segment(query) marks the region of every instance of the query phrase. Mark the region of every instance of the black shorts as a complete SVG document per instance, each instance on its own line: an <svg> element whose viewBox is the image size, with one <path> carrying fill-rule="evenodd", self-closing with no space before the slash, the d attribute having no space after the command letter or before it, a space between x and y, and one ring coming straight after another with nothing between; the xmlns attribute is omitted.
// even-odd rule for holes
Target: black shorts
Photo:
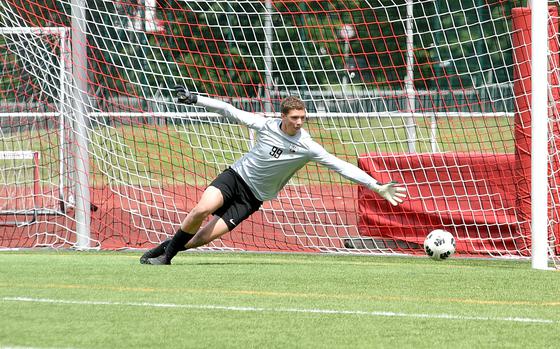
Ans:
<svg viewBox="0 0 560 349"><path fill-rule="evenodd" d="M244 220L259 209L263 201L257 200L243 179L232 169L228 168L212 181L210 185L220 190L223 196L224 204L212 214L220 217L224 220L230 231L232 230Z"/></svg>

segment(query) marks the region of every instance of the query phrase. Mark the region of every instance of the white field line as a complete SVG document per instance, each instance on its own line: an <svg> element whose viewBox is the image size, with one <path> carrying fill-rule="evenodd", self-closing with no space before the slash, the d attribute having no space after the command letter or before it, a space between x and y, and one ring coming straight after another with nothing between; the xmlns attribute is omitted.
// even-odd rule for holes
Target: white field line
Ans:
<svg viewBox="0 0 560 349"><path fill-rule="evenodd" d="M0 299L5 302L23 302L40 303L59 304L82 305L124 306L139 307L168 308L176 308L202 310L215 310L226 311L249 312L288 313L318 314L333 315L351 315L381 317L419 318L428 319L438 319L472 321L488 321L528 323L551 324L555 324L559 321L546 319L517 317L497 317L475 316L467 316L448 314L426 314L406 313L383 311L338 310L334 309L317 309L295 308L274 308L231 306L161 303L137 302L121 302L99 301L75 300L52 299L21 297L4 297Z"/></svg>
<svg viewBox="0 0 560 349"><path fill-rule="evenodd" d="M47 347L49 348L37 347L19 346L0 346L0 349L73 349L71 348L63 348Z"/></svg>

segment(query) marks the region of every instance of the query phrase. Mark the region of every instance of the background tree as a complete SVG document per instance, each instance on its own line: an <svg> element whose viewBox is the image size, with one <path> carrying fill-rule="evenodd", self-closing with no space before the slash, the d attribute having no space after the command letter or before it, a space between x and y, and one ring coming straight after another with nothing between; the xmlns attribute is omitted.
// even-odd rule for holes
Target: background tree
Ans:
<svg viewBox="0 0 560 349"><path fill-rule="evenodd" d="M185 77L181 82L202 91L223 96L263 97L262 90L266 83L265 62L264 1L193 1L159 0L158 15L165 25L164 33L145 33L134 29L133 19L141 13L143 7L137 0L87 0L88 7L96 11L88 11L88 48L90 79L95 82L97 96L131 95L154 96L169 82L169 77ZM273 64L272 75L276 88L287 91L296 90L301 93L338 87L348 68L355 69L357 76L353 83L358 88L366 90L403 90L406 71L406 0L342 0L338 1L273 1ZM509 82L512 66L510 28L511 8L522 5L520 1L450 0L414 1L414 82L417 90L469 89L485 84ZM70 26L70 1L7 0L28 26ZM345 25L351 25L356 33L349 41L348 53L339 30Z"/></svg>

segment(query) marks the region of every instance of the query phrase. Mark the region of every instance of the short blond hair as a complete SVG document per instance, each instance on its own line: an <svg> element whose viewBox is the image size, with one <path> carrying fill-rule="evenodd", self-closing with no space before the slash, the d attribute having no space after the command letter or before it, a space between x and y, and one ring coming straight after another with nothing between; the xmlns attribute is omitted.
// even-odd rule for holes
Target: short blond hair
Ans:
<svg viewBox="0 0 560 349"><path fill-rule="evenodd" d="M292 110L305 110L305 106L303 102L299 97L293 96L287 96L281 103L281 113L285 115L286 115Z"/></svg>

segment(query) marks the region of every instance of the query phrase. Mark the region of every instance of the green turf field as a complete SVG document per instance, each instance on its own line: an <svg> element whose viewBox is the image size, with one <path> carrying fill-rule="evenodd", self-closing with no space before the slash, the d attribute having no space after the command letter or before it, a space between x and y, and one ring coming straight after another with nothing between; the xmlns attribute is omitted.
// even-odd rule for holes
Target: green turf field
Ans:
<svg viewBox="0 0 560 349"><path fill-rule="evenodd" d="M283 254L181 253L171 266L151 266L138 264L139 253L125 252L116 253L36 251L32 252L0 252L0 347L57 348L433 348L557 348L560 342L560 276L559 272L531 270L528 262L453 259L443 262L435 262L425 258Z"/></svg>

